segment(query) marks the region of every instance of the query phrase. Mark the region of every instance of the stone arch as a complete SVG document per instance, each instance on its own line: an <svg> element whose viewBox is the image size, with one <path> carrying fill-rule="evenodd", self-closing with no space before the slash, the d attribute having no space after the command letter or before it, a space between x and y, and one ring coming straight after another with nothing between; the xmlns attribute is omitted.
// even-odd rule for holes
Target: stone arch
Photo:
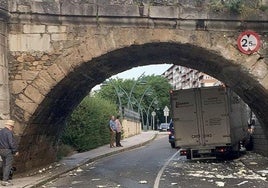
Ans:
<svg viewBox="0 0 268 188"><path fill-rule="evenodd" d="M229 53L226 59L224 51L220 51L221 47L213 51L212 47L206 48L196 42L191 43L178 41L163 42L159 41L147 42L148 39L142 42L138 42L132 39L132 44L124 45L119 42L115 45L103 49L92 57L92 54L86 56L86 52L79 52L80 55L76 60L77 54L75 49L67 56L59 56L55 64L51 65L47 70L40 71L38 76L26 88L32 87L36 94L41 96L35 98L36 107L32 114L27 112L28 116L25 119L25 127L21 136L20 143L20 148L23 152L18 160L20 169L28 169L54 161L55 157L54 152L55 144L60 133L64 126L64 122L66 118L95 85L103 82L106 78L129 69L133 67L154 64L171 63L196 69L206 73L222 81L232 88L254 110L264 123L268 122L267 117L265 117L268 107L268 100L267 91L261 83L260 79L252 74L241 62L242 57L238 57ZM70 64L63 72L61 62L70 62L68 58L74 58L75 64ZM254 58L254 64L264 64L263 59ZM56 70L61 68L61 72ZM17 112L13 112L15 117Z"/></svg>

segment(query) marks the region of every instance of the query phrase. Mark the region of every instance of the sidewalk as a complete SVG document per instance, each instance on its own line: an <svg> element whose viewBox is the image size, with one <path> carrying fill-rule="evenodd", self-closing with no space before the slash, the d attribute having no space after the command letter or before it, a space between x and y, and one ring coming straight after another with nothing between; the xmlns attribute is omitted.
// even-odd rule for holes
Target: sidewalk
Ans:
<svg viewBox="0 0 268 188"><path fill-rule="evenodd" d="M84 164L89 163L101 158L132 149L142 146L148 143L155 138L159 131L149 131L147 132L142 132L141 134L127 138L121 141L123 147L110 148L109 145L107 145L82 153L78 153L71 156L65 158L57 163L53 164L47 168L40 170L34 174L29 175L31 176L19 178L15 177L12 181L14 185L8 187L19 188L31 188L39 186L56 178L65 173L75 169L80 166Z"/></svg>

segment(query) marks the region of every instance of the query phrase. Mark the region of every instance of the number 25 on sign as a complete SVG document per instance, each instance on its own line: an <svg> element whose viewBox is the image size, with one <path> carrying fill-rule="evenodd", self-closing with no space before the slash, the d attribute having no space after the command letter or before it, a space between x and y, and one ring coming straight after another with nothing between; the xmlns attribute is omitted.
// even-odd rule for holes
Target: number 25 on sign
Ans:
<svg viewBox="0 0 268 188"><path fill-rule="evenodd" d="M259 50L260 46L260 38L258 34L256 32L248 30L249 31L244 31L244 32L240 34L237 40L237 44L240 51L245 54L251 54Z"/></svg>

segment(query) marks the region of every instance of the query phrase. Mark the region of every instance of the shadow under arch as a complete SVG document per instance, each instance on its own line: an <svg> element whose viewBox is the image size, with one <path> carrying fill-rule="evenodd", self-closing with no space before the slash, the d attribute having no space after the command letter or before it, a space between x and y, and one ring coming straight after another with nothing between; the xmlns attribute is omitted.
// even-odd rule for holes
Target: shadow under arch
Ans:
<svg viewBox="0 0 268 188"><path fill-rule="evenodd" d="M149 43L141 45L133 45L112 51L84 63L80 66L76 68L53 88L44 99L30 119L20 140L20 150L22 155L18 158L20 169L29 169L47 164L55 160L55 146L59 136L64 127L66 119L76 107L95 85L102 83L106 79L116 74L138 66L143 66L153 64L161 64L165 63L179 65L195 69L208 74L216 78L224 83L235 91L253 110L262 121L263 125L268 124L268 117L266 117L268 110L268 93L257 81L254 77L244 70L242 66L223 57L217 51L209 51L206 49L189 44L184 44L167 42L161 43ZM268 128L262 126L267 136L268 138Z"/></svg>

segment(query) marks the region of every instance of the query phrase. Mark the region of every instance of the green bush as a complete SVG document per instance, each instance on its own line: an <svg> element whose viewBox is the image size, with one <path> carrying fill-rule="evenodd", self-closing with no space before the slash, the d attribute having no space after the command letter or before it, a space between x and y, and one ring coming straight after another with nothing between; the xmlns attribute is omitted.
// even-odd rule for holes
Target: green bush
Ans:
<svg viewBox="0 0 268 188"><path fill-rule="evenodd" d="M117 115L116 109L116 105L108 101L101 98L95 97L89 97L89 96L84 99L71 115L67 122L67 126L64 131L63 135L61 137L61 143L69 145L76 149L79 153L80 152L86 151L109 143L110 135L108 126L110 115Z"/></svg>

